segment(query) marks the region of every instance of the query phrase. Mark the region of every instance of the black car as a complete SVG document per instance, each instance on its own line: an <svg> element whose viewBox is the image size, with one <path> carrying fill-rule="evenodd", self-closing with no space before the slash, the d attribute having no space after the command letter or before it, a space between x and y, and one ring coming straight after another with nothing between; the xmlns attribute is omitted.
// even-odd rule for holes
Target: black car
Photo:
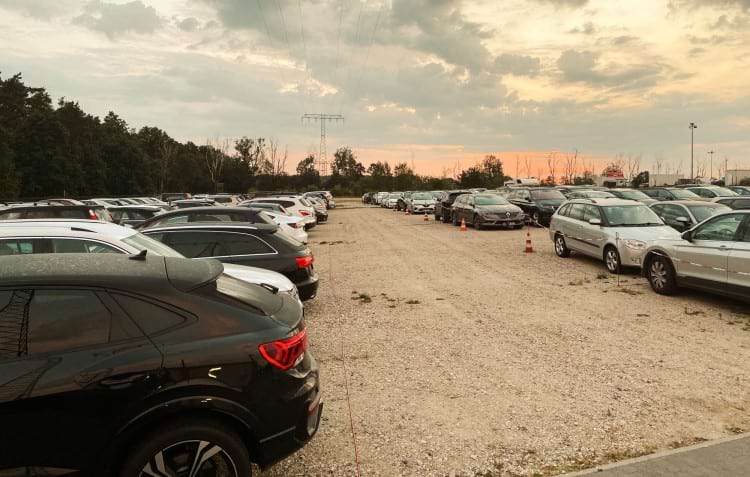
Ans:
<svg viewBox="0 0 750 477"><path fill-rule="evenodd" d="M720 198L714 202L721 204L726 205L735 210L746 210L750 209L750 197L746 196L739 196L732 198L733 197Z"/></svg>
<svg viewBox="0 0 750 477"><path fill-rule="evenodd" d="M165 212L165 210L157 206L112 206L107 209L111 215L114 223L121 225L136 226L160 214Z"/></svg>
<svg viewBox="0 0 750 477"><path fill-rule="evenodd" d="M175 210L164 213L146 220L134 228L141 230L153 227L187 223L212 222L231 222L254 223L274 225L273 220L259 209L251 208L252 204L240 207L220 207L216 206L206 207L199 207Z"/></svg>
<svg viewBox="0 0 750 477"><path fill-rule="evenodd" d="M655 187L651 188L644 188L639 190L655 200L660 201L689 200L701 200L700 196L686 189L677 187Z"/></svg>
<svg viewBox="0 0 750 477"><path fill-rule="evenodd" d="M264 469L305 445L317 431L322 408L317 365L307 348L307 332L302 308L295 299L275 293L272 286L251 285L226 276L220 262L151 256L57 254L0 257L0 421L0 475L10 475L159 476L203 476L250 477L252 461Z"/></svg>
<svg viewBox="0 0 750 477"><path fill-rule="evenodd" d="M508 200L522 209L529 219L532 224L539 225L549 226L552 216L556 211L567 199L560 190L545 188L514 188L507 196Z"/></svg>
<svg viewBox="0 0 750 477"><path fill-rule="evenodd" d="M317 293L319 281L313 265L314 259L310 250L304 245L285 234L279 233L276 225L217 222L218 223L177 224L160 227L147 228L141 232L165 244L189 258L215 258L226 263L258 267L278 272L286 276L297 286L302 301L313 299Z"/></svg>
<svg viewBox="0 0 750 477"><path fill-rule="evenodd" d="M451 221L451 214L452 206L456 198L460 195L470 193L468 190L453 190L449 191L442 191L439 197L436 198L435 209L435 220L442 220L442 222L447 223Z"/></svg>
<svg viewBox="0 0 750 477"><path fill-rule="evenodd" d="M28 206L16 206L6 209L0 211L0 220L53 219L74 219L97 220L112 222L112 218L110 214L103 206L83 205L30 205Z"/></svg>
<svg viewBox="0 0 750 477"><path fill-rule="evenodd" d="M478 230L489 227L502 227L519 229L523 227L526 221L526 217L521 208L511 203L499 194L487 193L469 193L458 196L453 203L451 217L453 225L458 226L463 221Z"/></svg>

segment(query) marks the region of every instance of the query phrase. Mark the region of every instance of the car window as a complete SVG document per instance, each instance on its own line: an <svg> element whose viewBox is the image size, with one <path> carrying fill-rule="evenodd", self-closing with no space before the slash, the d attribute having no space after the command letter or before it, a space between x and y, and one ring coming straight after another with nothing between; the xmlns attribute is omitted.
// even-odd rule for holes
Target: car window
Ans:
<svg viewBox="0 0 750 477"><path fill-rule="evenodd" d="M151 225L153 226L160 225L166 225L186 223L188 222L188 214L178 214L172 216L166 217L162 219L154 221Z"/></svg>
<svg viewBox="0 0 750 477"><path fill-rule="evenodd" d="M741 241L746 243L750 243L750 220L749 218L746 224L745 223L743 236L741 237Z"/></svg>
<svg viewBox="0 0 750 477"><path fill-rule="evenodd" d="M679 217L684 217L689 218L688 214L682 207L673 205L663 205L658 208L654 206L653 210L665 220L674 221Z"/></svg>
<svg viewBox="0 0 750 477"><path fill-rule="evenodd" d="M578 220L583 220L585 213L585 204L572 204L569 214L569 217Z"/></svg>
<svg viewBox="0 0 750 477"><path fill-rule="evenodd" d="M82 210L70 209L64 209L62 210L57 210L55 216L61 218L69 218L73 219L84 218L89 218L88 213Z"/></svg>
<svg viewBox="0 0 750 477"><path fill-rule="evenodd" d="M50 239L51 247L51 253L123 253L123 252L109 245L93 241L78 239Z"/></svg>
<svg viewBox="0 0 750 477"><path fill-rule="evenodd" d="M143 213L139 211L133 210L128 210L130 211L126 211L124 219L125 218L128 220L145 220L150 217L148 217Z"/></svg>
<svg viewBox="0 0 750 477"><path fill-rule="evenodd" d="M698 223L702 222L707 219L711 217L720 213L727 212L732 209L727 206L707 203L706 205L689 206L690 210L695 217Z"/></svg>
<svg viewBox="0 0 750 477"><path fill-rule="evenodd" d="M733 204L732 207L735 209L750 209L750 199L736 199Z"/></svg>
<svg viewBox="0 0 750 477"><path fill-rule="evenodd" d="M117 302L138 325L144 333L150 336L181 325L186 321L185 317L177 313L166 308L141 299L130 296L113 293L112 296Z"/></svg>
<svg viewBox="0 0 750 477"><path fill-rule="evenodd" d="M566 204L558 210L558 215L564 216L568 216L568 214L570 210L571 205L570 204Z"/></svg>
<svg viewBox="0 0 750 477"><path fill-rule="evenodd" d="M109 339L111 314L94 292L85 290L27 290L0 291L0 321L3 325L0 329L0 359L10 359L28 355L57 352L106 343Z"/></svg>
<svg viewBox="0 0 750 477"><path fill-rule="evenodd" d="M598 207L591 205L586 205L584 211L584 216L583 220L587 222L593 219L603 220L602 219L601 213Z"/></svg>
<svg viewBox="0 0 750 477"><path fill-rule="evenodd" d="M217 239L219 242L219 256L248 255L275 253L275 250L259 239L254 236L248 234L232 233L225 232L221 233L217 233Z"/></svg>
<svg viewBox="0 0 750 477"><path fill-rule="evenodd" d="M38 240L28 239L9 239L0 241L0 256L11 255L31 254L36 252L40 247L39 246Z"/></svg>
<svg viewBox="0 0 750 477"><path fill-rule="evenodd" d="M741 214L731 214L721 216L707 222L697 229L693 236L694 240L729 241L734 241L739 227L745 216Z"/></svg>
<svg viewBox="0 0 750 477"><path fill-rule="evenodd" d="M174 249L186 257L191 258L204 258L218 256L220 255L219 250L220 249L216 233L212 232L180 231L172 231L170 232L163 232L161 238L165 244Z"/></svg>

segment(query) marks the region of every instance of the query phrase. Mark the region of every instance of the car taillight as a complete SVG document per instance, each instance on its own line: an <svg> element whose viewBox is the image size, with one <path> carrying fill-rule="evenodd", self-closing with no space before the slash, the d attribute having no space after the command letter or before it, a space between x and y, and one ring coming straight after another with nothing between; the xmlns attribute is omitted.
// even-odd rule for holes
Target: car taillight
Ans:
<svg viewBox="0 0 750 477"><path fill-rule="evenodd" d="M92 209L89 209L88 211L89 219L92 220L98 220L98 218Z"/></svg>
<svg viewBox="0 0 750 477"><path fill-rule="evenodd" d="M298 268L300 269L304 269L309 267L313 264L314 260L313 256L311 255L307 255L309 256L297 257L295 260Z"/></svg>
<svg viewBox="0 0 750 477"><path fill-rule="evenodd" d="M284 371L291 369L305 352L307 345L307 334L304 329L293 337L268 343L262 344L259 347L260 354L268 363L277 368Z"/></svg>
<svg viewBox="0 0 750 477"><path fill-rule="evenodd" d="M310 215L310 213L309 212L305 210L301 210L300 212L301 216L306 217Z"/></svg>
<svg viewBox="0 0 750 477"><path fill-rule="evenodd" d="M296 229L300 227L299 226L297 223L289 223L288 225L292 228Z"/></svg>

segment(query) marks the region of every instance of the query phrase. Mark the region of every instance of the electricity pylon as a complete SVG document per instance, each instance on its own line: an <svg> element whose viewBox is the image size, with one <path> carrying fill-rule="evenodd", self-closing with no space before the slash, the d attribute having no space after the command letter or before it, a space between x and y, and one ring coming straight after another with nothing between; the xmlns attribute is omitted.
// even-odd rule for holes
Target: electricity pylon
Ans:
<svg viewBox="0 0 750 477"><path fill-rule="evenodd" d="M327 158L326 141L326 122L336 122L340 121L344 122L344 116L340 115L320 114L304 114L301 121L311 121L320 122L321 127L320 150L319 155L315 163L316 168L322 177L328 175L328 168L330 164Z"/></svg>

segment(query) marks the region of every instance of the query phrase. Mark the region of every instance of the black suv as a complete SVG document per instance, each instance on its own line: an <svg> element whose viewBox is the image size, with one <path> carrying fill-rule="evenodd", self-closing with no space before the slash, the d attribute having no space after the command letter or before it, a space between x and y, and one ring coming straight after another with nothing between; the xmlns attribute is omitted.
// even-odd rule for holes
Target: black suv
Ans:
<svg viewBox="0 0 750 477"><path fill-rule="evenodd" d="M313 265L314 259L309 248L283 233L277 233L279 227L275 225L219 222L220 223L180 224L145 229L142 233L161 242L189 258L215 258L226 263L258 267L274 271L283 274L297 286L302 301L313 299L317 293L319 281Z"/></svg>
<svg viewBox="0 0 750 477"><path fill-rule="evenodd" d="M453 204L457 197L461 195L471 193L467 190L452 190L450 191L442 191L436 199L435 210L435 220L442 220L442 222L447 223L451 221L451 212Z"/></svg>
<svg viewBox="0 0 750 477"><path fill-rule="evenodd" d="M521 208L528 217L531 223L535 225L540 225L549 226L551 221L551 217L562 204L567 201L566 197L560 190L547 188L514 188L507 194L506 198L515 205Z"/></svg>
<svg viewBox="0 0 750 477"><path fill-rule="evenodd" d="M233 222L254 223L274 225L274 223L270 217L261 213L263 210L251 208L252 204L241 207L219 207L215 206L203 207L198 207L175 210L160 214L144 221L134 228L141 230L154 227L186 223L219 222Z"/></svg>
<svg viewBox="0 0 750 477"><path fill-rule="evenodd" d="M0 220L52 219L74 219L97 220L112 222L112 218L110 214L103 206L83 205L26 205L24 206L16 206L6 209L0 211Z"/></svg>
<svg viewBox="0 0 750 477"><path fill-rule="evenodd" d="M703 200L696 194L683 188L673 187L656 187L652 188L644 188L639 190L655 200L660 201L687 200Z"/></svg>
<svg viewBox="0 0 750 477"><path fill-rule="evenodd" d="M251 285L226 276L220 262L146 256L64 254L0 257L0 421L0 475L69 475L134 477L199 475L204 476L250 477L252 461L264 468L298 450L316 433L321 413L318 368L308 349L302 306L292 298L275 293L272 286Z"/></svg>

